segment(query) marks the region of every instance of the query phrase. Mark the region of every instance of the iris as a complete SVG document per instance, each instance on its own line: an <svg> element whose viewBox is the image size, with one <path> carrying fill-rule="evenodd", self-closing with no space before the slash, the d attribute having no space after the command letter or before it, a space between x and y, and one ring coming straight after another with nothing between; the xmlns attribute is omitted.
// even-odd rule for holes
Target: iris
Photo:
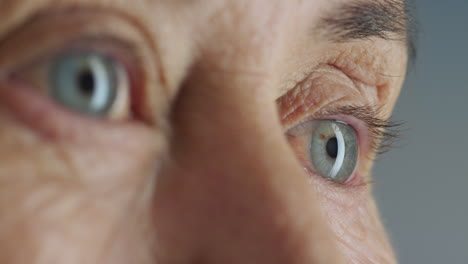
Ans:
<svg viewBox="0 0 468 264"><path fill-rule="evenodd" d="M309 149L311 162L319 175L334 182L345 183L352 175L357 165L359 152L358 134L351 126L343 122L331 120L318 120L316 124L311 136Z"/></svg>
<svg viewBox="0 0 468 264"><path fill-rule="evenodd" d="M105 56L94 53L74 53L76 54L60 55L55 59L49 71L49 92L51 96L56 102L69 109L77 112L93 116L102 116L108 113L116 100L118 91L118 76L119 72L118 65L111 59Z"/></svg>

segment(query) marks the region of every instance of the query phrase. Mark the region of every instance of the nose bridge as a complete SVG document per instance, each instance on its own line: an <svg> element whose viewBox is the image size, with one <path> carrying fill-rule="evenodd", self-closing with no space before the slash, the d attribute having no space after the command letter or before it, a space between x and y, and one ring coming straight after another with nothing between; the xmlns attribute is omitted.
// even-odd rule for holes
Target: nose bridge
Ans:
<svg viewBox="0 0 468 264"><path fill-rule="evenodd" d="M241 75L230 72L201 71L188 79L178 101L174 115L174 145L172 162L162 179L156 194L160 210L156 217L165 218L170 227L179 230L182 234L178 241L200 253L207 263L337 263L332 240L326 225L322 220L314 194L283 135L281 126L276 117L276 111L273 100L258 99L258 90L268 83L262 76ZM167 236L177 237L174 233ZM195 243L190 245L192 238ZM325 248L330 251L319 250Z"/></svg>

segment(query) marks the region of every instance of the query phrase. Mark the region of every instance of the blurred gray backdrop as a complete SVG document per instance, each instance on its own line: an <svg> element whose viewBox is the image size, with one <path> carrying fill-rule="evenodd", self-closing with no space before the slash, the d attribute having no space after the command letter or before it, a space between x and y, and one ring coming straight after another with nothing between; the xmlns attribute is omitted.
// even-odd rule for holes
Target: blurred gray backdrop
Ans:
<svg viewBox="0 0 468 264"><path fill-rule="evenodd" d="M421 32L418 43L418 56L414 69L410 72L394 114L394 119L406 122L406 128L399 148L391 151L378 160L374 171L376 182L374 187L384 221L391 236L392 241L402 264L468 264L468 0L416 0L417 12Z"/></svg>

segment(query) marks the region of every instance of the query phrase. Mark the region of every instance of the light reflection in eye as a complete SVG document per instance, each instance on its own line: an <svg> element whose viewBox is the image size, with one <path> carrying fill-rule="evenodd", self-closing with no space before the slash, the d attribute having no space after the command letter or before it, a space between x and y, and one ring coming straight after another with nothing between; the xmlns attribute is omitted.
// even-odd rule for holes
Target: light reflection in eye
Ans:
<svg viewBox="0 0 468 264"><path fill-rule="evenodd" d="M336 182L344 183L351 177L356 167L358 160L359 147L357 132L350 126L342 122L330 120L318 120L314 130L311 135L310 150L310 159L314 167L321 176Z"/></svg>
<svg viewBox="0 0 468 264"><path fill-rule="evenodd" d="M304 157L311 166L313 172L319 176L337 183L345 183L351 180L358 163L359 155L359 141L357 132L349 125L343 122L334 120L317 120L301 125L297 128L292 129L291 134L297 137L306 139L299 141L301 145L307 145L302 147L307 148Z"/></svg>
<svg viewBox="0 0 468 264"><path fill-rule="evenodd" d="M92 116L105 116L111 111L117 99L121 89L128 89L128 78L122 66L110 58L93 52L80 52L82 53L63 54L56 57L50 67L48 75L49 77L48 90L51 97L55 102L71 110Z"/></svg>

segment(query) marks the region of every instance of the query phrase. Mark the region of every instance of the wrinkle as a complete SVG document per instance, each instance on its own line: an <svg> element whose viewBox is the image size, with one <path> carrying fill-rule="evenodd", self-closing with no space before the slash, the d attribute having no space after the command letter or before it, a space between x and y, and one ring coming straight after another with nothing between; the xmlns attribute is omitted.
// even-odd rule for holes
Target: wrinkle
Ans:
<svg viewBox="0 0 468 264"><path fill-rule="evenodd" d="M372 101L371 97L364 94L365 91L358 86L349 78L340 71L332 66L325 65L318 68L296 87L277 100L278 106L280 110L280 116L283 122L292 122L294 119L310 115L314 112L318 112L327 106L343 104L347 101L355 103L357 97L366 102Z"/></svg>
<svg viewBox="0 0 468 264"><path fill-rule="evenodd" d="M356 263L392 263L393 257L388 242L385 238L384 234L385 234L380 222L377 218L377 212L371 208L369 208L371 202L366 202L366 205L359 206L343 214L346 216L338 219L333 219L331 223L335 238L346 250L347 254L353 255L348 258Z"/></svg>

